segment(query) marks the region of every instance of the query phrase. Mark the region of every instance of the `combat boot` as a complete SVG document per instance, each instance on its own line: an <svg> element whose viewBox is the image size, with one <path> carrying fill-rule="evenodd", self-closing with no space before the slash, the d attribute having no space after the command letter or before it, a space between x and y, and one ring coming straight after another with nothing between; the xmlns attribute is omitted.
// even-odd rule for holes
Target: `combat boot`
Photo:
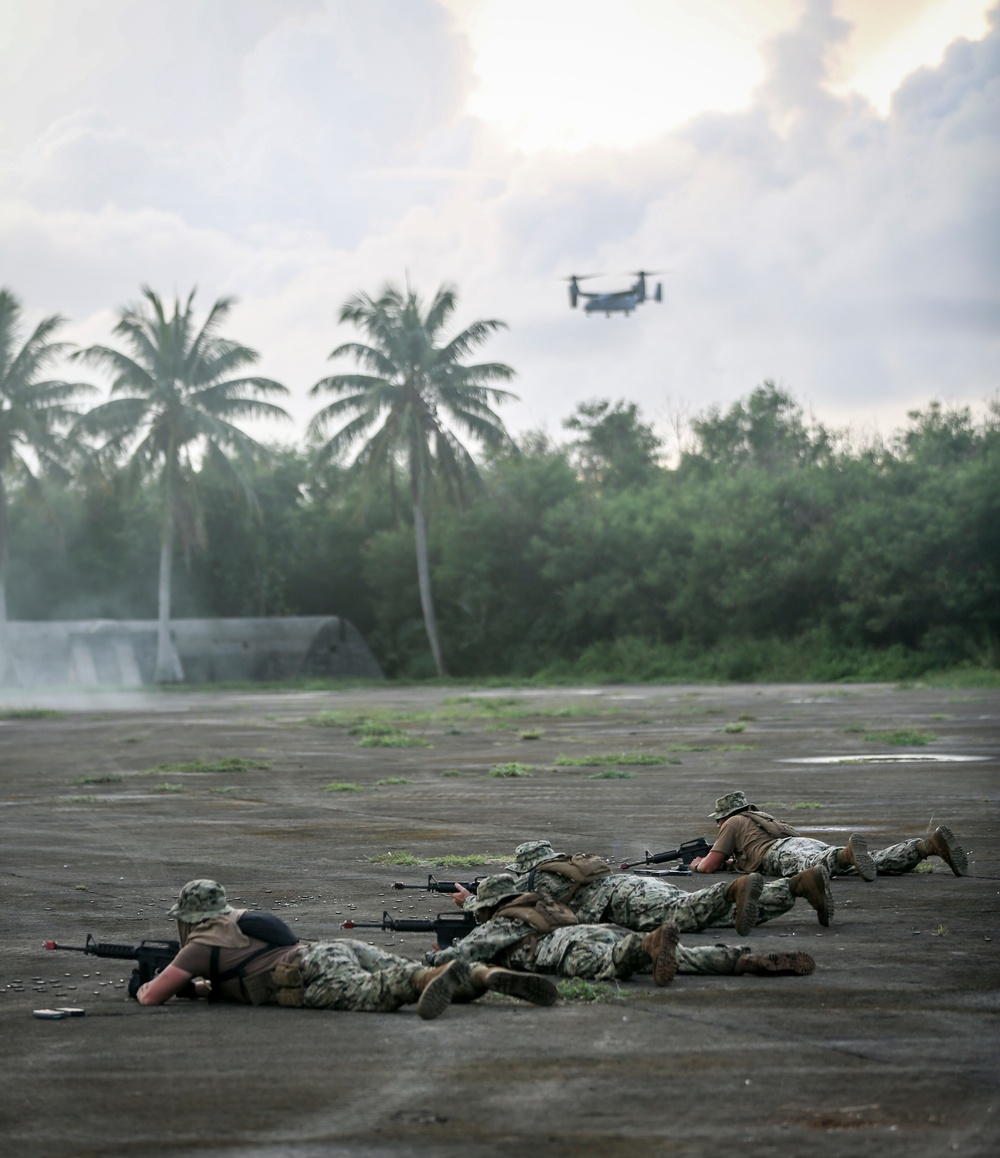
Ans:
<svg viewBox="0 0 1000 1158"><path fill-rule="evenodd" d="M788 974L801 975L811 974L815 968L815 961L809 954L799 951L759 954L745 953L736 961L734 969L735 974L774 975Z"/></svg>
<svg viewBox="0 0 1000 1158"><path fill-rule="evenodd" d="M764 885L763 876L759 873L751 873L739 877L726 886L725 895L726 900L735 904L734 927L740 936L746 935L757 923L759 912L758 902Z"/></svg>
<svg viewBox="0 0 1000 1158"><path fill-rule="evenodd" d="M937 828L930 836L919 841L916 849L924 859L930 856L939 856L950 868L955 876L968 876L968 863L966 853L958 844L949 828L942 826Z"/></svg>
<svg viewBox="0 0 1000 1158"><path fill-rule="evenodd" d="M642 950L652 960L654 984L663 988L671 983L677 971L676 949L678 941L677 929L671 924L663 924L647 935L642 942Z"/></svg>
<svg viewBox="0 0 1000 1158"><path fill-rule="evenodd" d="M444 965L420 970L413 978L414 987L420 994L417 1004L417 1012L422 1019L431 1020L440 1016L450 1004L457 990L471 983L471 974L469 966L463 961L456 959Z"/></svg>
<svg viewBox="0 0 1000 1158"><path fill-rule="evenodd" d="M488 991L503 994L520 999L539 1006L551 1006L558 1000L558 991L555 983L548 978L532 973L524 973L498 967L475 964L471 970L471 981L477 997Z"/></svg>
<svg viewBox="0 0 1000 1158"><path fill-rule="evenodd" d="M846 846L838 850L837 857L839 867L843 869L854 868L862 879L869 882L874 880L877 874L876 864L867 850L867 843L864 837L859 834L851 834Z"/></svg>
<svg viewBox="0 0 1000 1158"><path fill-rule="evenodd" d="M829 926L834 910L834 900L830 884L830 875L825 865L818 865L797 874L787 879L793 897L806 899L817 913L819 923L824 927Z"/></svg>

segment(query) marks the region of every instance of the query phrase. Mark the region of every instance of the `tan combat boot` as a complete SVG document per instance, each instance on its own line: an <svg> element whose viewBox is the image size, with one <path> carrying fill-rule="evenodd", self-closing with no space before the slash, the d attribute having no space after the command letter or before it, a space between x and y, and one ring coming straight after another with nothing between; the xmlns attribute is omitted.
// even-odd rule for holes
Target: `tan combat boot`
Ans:
<svg viewBox="0 0 1000 1158"><path fill-rule="evenodd" d="M550 1006L558 1000L558 991L555 983L548 978L532 973L524 973L512 970L480 964L474 964L471 969L471 981L478 997L487 991L500 993L523 1000L535 1005Z"/></svg>
<svg viewBox="0 0 1000 1158"><path fill-rule="evenodd" d="M676 949L679 937L676 928L669 924L662 924L642 940L642 951L649 956L653 964L653 978L656 985L662 987L669 986L677 972Z"/></svg>
<svg viewBox="0 0 1000 1158"><path fill-rule="evenodd" d="M739 877L728 885L725 890L725 900L735 904L734 927L739 935L744 936L756 925L759 912L758 901L765 882L760 873L751 873Z"/></svg>
<svg viewBox="0 0 1000 1158"><path fill-rule="evenodd" d="M834 901L830 884L830 874L824 865L819 865L788 878L788 884L793 897L805 899L816 910L819 923L824 927L828 927L834 913Z"/></svg>
<svg viewBox="0 0 1000 1158"><path fill-rule="evenodd" d="M413 978L414 987L420 994L417 1004L417 1012L422 1019L429 1020L439 1017L451 1003L453 997L458 989L470 983L470 968L465 962L455 959L441 966L420 970Z"/></svg>
<svg viewBox="0 0 1000 1158"><path fill-rule="evenodd" d="M764 954L745 954L736 961L734 969L735 974L776 975L785 974L804 975L811 974L815 968L815 961L808 953L798 951L776 952Z"/></svg>
<svg viewBox="0 0 1000 1158"><path fill-rule="evenodd" d="M937 856L944 860L956 876L968 876L968 862L966 853L958 844L949 828L942 826L937 828L930 836L918 842L917 849L922 857Z"/></svg>
<svg viewBox="0 0 1000 1158"><path fill-rule="evenodd" d="M852 834L848 841L846 846L838 851L838 864L842 869L854 868L862 879L869 882L874 880L877 874L877 870L874 861L867 850L867 843L864 837L859 834Z"/></svg>

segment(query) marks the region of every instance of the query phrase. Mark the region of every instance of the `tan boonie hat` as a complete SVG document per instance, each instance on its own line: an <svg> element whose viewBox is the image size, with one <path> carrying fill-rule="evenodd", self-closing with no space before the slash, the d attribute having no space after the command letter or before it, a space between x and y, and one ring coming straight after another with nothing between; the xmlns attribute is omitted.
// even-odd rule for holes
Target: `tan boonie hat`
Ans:
<svg viewBox="0 0 1000 1158"><path fill-rule="evenodd" d="M227 903L225 889L215 881L207 879L196 879L185 884L178 894L177 902L168 910L167 915L189 924L194 924L212 917L229 913L233 911Z"/></svg>
<svg viewBox="0 0 1000 1158"><path fill-rule="evenodd" d="M558 855L549 841L545 840L534 840L520 844L515 850L515 857L513 862L504 866L507 870L520 874L526 873L540 864L553 859Z"/></svg>
<svg viewBox="0 0 1000 1158"><path fill-rule="evenodd" d="M750 803L742 791L736 791L727 794L717 799L714 812L708 818L715 820L721 820L736 812L750 808Z"/></svg>
<svg viewBox="0 0 1000 1158"><path fill-rule="evenodd" d="M498 906L503 901L520 895L521 891L517 886L515 877L510 874L497 874L485 878L479 884L475 896L466 901L463 910L473 912Z"/></svg>

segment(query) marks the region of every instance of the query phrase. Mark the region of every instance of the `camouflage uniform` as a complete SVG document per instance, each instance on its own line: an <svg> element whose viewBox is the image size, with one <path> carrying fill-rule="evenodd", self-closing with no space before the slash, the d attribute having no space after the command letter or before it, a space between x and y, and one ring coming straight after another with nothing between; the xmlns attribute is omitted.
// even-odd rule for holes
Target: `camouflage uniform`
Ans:
<svg viewBox="0 0 1000 1158"><path fill-rule="evenodd" d="M941 856L957 876L967 875L967 857L948 828L940 826L928 837L911 839L871 852L864 838L857 834L852 835L846 846L832 846L824 842L800 835L795 829L753 806L742 791L734 791L717 799L715 811L709 817L721 825L720 839L713 850L732 857L743 871L758 871L765 875L787 877L819 865L824 866L831 876L861 874L867 881L878 875L904 875L929 856ZM745 826L731 833L727 842L725 836L728 827L736 823L742 813L754 818L749 837ZM770 837L771 842L762 855L760 851ZM735 845L736 852L726 852Z"/></svg>
<svg viewBox="0 0 1000 1158"><path fill-rule="evenodd" d="M379 1012L392 1011L405 1004L416 1002L419 996L415 981L416 976L426 972L421 965L356 940L339 940L334 942L312 944L306 947L299 962L304 987L303 1004L308 1008Z"/></svg>
<svg viewBox="0 0 1000 1158"><path fill-rule="evenodd" d="M614 873L574 889L572 880L556 873L536 870L557 855L548 841L533 841L517 846L515 862L506 867L518 874L517 883L520 892L536 891L568 905L582 924L614 923L632 931L650 932L666 922L674 925L680 933L697 932L707 927L734 926L735 904L726 898L727 880L691 893L661 878ZM758 924L790 911L796 901L785 879L765 885L758 902Z"/></svg>
<svg viewBox="0 0 1000 1158"><path fill-rule="evenodd" d="M439 965L453 959L502 965L509 968L596 981L624 980L636 973L652 972L652 960L642 947L644 936L609 924L583 924L559 927L546 934L537 933L524 922L498 917L486 922L446 949L427 954L428 964ZM714 974L733 974L738 958L749 952L749 946L710 946L689 948L677 945L676 954L679 973Z"/></svg>
<svg viewBox="0 0 1000 1158"><path fill-rule="evenodd" d="M778 840L766 853L759 871L766 875L788 876L819 864L824 864L832 875L858 875L855 867L846 867L841 864L839 856L842 849L808 837L794 836ZM919 839L912 839L878 850L868 850L879 875L902 875L911 871L924 858L918 850Z"/></svg>

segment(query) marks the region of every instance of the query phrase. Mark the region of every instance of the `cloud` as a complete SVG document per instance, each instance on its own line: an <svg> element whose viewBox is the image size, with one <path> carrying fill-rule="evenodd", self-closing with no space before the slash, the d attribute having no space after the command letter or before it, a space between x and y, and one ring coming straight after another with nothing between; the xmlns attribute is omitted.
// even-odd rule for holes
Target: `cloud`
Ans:
<svg viewBox="0 0 1000 1158"><path fill-rule="evenodd" d="M202 308L224 293L238 296L231 334L262 351L261 370L288 383L300 431L316 407L306 390L330 369L325 357L348 333L335 327L336 310L349 293L406 277L428 295L444 280L460 287L459 327L478 317L501 317L511 328L491 341L484 355L514 364L522 402L505 413L512 428L558 424L584 398L624 396L661 419L668 401L727 405L766 377L778 378L827 421L901 421L906 408L938 395L971 402L996 388L998 274L995 193L1000 162L1000 31L949 46L940 63L909 76L884 116L863 97L829 88L849 30L826 0L804 2L800 22L765 46L766 76L743 111L701 115L636 147L522 153L465 111L473 64L460 26L433 0L387 0L176 4L179 35L199 43L189 67L161 19L161 6L117 0L78 6L60 23L55 0L40 0L34 25L20 30L44 62L35 74L18 64L26 112L8 145L7 175L0 183L0 259L10 285L35 313L68 312L77 341L106 340L113 309L136 298L142 282L167 295L198 285ZM569 311L562 276L607 270L614 286L639 267L663 268L664 302L612 320ZM10 78L0 80L0 102L12 100Z"/></svg>

